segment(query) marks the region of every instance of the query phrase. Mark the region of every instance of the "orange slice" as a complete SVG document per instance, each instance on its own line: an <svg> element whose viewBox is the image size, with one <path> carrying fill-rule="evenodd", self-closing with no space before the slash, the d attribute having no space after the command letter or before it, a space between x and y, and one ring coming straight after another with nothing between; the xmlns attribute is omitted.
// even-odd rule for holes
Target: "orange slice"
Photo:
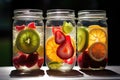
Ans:
<svg viewBox="0 0 120 80"><path fill-rule="evenodd" d="M96 42L99 42L106 43L107 37L107 35L104 29L97 25L92 25L94 26L90 26L89 29L89 46Z"/></svg>
<svg viewBox="0 0 120 80"><path fill-rule="evenodd" d="M97 61L102 61L104 58L105 60L105 58L107 54L107 49L105 45L106 44L104 44L100 42L95 42L97 43L92 44L90 48L88 49L90 57L94 60Z"/></svg>
<svg viewBox="0 0 120 80"><path fill-rule="evenodd" d="M59 45L55 43L55 38L53 36L49 38L48 39L46 42L46 55L51 61L62 62L64 61L58 57L56 53L57 53L57 49Z"/></svg>

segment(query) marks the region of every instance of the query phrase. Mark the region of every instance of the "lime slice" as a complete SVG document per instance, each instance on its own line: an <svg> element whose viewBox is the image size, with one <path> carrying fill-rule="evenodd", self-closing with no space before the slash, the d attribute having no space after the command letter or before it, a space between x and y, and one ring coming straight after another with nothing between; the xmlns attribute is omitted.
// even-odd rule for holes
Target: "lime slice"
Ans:
<svg viewBox="0 0 120 80"><path fill-rule="evenodd" d="M51 69L55 70L59 69L62 65L62 63L58 62L50 62L49 64L48 62L48 67Z"/></svg>
<svg viewBox="0 0 120 80"><path fill-rule="evenodd" d="M66 32L64 33L69 34L71 31L72 33L73 27L73 25L69 22L64 21L63 24L62 28L63 32Z"/></svg>
<svg viewBox="0 0 120 80"><path fill-rule="evenodd" d="M78 27L77 32L77 48L80 53L81 51L86 49L88 45L88 30L87 32L86 28L82 27Z"/></svg>

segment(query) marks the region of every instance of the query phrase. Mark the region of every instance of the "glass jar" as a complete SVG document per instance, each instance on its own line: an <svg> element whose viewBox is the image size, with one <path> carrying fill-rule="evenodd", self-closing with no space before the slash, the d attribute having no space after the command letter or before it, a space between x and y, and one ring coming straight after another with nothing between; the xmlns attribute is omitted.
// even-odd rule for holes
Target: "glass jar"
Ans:
<svg viewBox="0 0 120 80"><path fill-rule="evenodd" d="M107 24L106 19L107 21L106 15L106 11L102 10L81 10L83 11L79 11L78 14L77 32L77 53L78 55L77 62L81 69L82 69L99 70L104 69L108 61L108 39Z"/></svg>
<svg viewBox="0 0 120 80"><path fill-rule="evenodd" d="M74 12L73 10L63 9L52 9L47 11L47 19L45 31L46 32L45 35L45 43L46 63L49 68L49 69L53 70L57 70L65 72L71 70L75 64L76 62L76 25L74 19Z"/></svg>
<svg viewBox="0 0 120 80"><path fill-rule="evenodd" d="M42 18L43 20L42 14L42 10L34 9L18 9L14 11L14 15L13 20L14 18L13 27L13 64L17 70L27 70L32 71L30 70L40 69L41 65L42 66L44 62L44 28Z"/></svg>

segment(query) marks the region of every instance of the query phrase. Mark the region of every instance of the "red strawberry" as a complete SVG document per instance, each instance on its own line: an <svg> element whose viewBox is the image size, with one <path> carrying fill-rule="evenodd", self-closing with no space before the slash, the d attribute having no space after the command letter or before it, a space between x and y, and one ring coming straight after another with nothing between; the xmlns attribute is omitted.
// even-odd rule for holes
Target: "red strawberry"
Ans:
<svg viewBox="0 0 120 80"><path fill-rule="evenodd" d="M68 64L73 64L75 61L75 57L72 57L63 61Z"/></svg>
<svg viewBox="0 0 120 80"><path fill-rule="evenodd" d="M53 26L52 28L52 32L54 36L56 31L61 31L62 29L62 27L60 26L57 27Z"/></svg>
<svg viewBox="0 0 120 80"><path fill-rule="evenodd" d="M16 58L13 58L13 63L17 69L18 67L19 69L19 65L20 66L18 62L18 57L14 57Z"/></svg>
<svg viewBox="0 0 120 80"><path fill-rule="evenodd" d="M36 64L36 63L38 60L38 54L31 53L28 57L26 61L26 65L27 67L31 67Z"/></svg>
<svg viewBox="0 0 120 80"><path fill-rule="evenodd" d="M27 59L26 55L21 55L18 59L18 63L22 66L24 66L26 63L26 59Z"/></svg>
<svg viewBox="0 0 120 80"><path fill-rule="evenodd" d="M38 61L38 66L41 67L42 66L44 62L44 58L39 58Z"/></svg>
<svg viewBox="0 0 120 80"><path fill-rule="evenodd" d="M61 58L62 59L68 59L72 57L74 53L74 49L71 42L70 36L66 36L66 38L65 42L60 45L57 50L57 56Z"/></svg>
<svg viewBox="0 0 120 80"><path fill-rule="evenodd" d="M58 44L60 44L64 42L65 40L65 35L60 31L56 31L55 34L55 42Z"/></svg>
<svg viewBox="0 0 120 80"><path fill-rule="evenodd" d="M33 22L32 22L28 24L28 28L35 29L36 29L35 23Z"/></svg>
<svg viewBox="0 0 120 80"><path fill-rule="evenodd" d="M17 31L20 31L24 29L25 27L25 25L20 25L22 26L17 26L15 27Z"/></svg>
<svg viewBox="0 0 120 80"><path fill-rule="evenodd" d="M18 57L13 58L13 62L16 67L23 66L26 64L26 59L27 59L26 55L22 54L24 55L21 55Z"/></svg>

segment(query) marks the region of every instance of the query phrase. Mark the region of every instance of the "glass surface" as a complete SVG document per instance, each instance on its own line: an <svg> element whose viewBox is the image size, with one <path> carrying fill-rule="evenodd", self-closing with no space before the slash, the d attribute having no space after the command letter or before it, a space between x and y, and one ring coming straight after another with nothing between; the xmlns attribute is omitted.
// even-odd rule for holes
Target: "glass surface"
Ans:
<svg viewBox="0 0 120 80"><path fill-rule="evenodd" d="M79 20L77 26L77 51L78 55L77 62L81 69L88 69L97 70L104 69L107 63L108 59L108 34L107 29L106 16L105 18L106 14L105 11L93 10L86 10L88 11L84 10L86 11L81 11L77 14L79 15L78 20Z"/></svg>
<svg viewBox="0 0 120 80"><path fill-rule="evenodd" d="M29 70L40 69L44 62L44 29L42 19L39 17L42 16L42 14L40 15L37 14L42 12L40 10L40 12L36 10L35 11L30 9L28 10L24 9L26 10L15 10L14 14L15 14L14 18L13 27L13 64L17 70ZM35 15L31 15L31 13L33 14ZM23 15L26 14L28 15Z"/></svg>
<svg viewBox="0 0 120 80"><path fill-rule="evenodd" d="M71 70L74 66L76 62L76 28L75 24L74 17L71 18L71 12L70 14L69 10L60 10L60 12L57 8L57 10L49 10L47 14L48 15L47 20L45 31L46 32L45 35L45 43L46 63L49 68L50 69L55 70L59 70L65 72ZM52 15L52 14L56 14L57 15Z"/></svg>

